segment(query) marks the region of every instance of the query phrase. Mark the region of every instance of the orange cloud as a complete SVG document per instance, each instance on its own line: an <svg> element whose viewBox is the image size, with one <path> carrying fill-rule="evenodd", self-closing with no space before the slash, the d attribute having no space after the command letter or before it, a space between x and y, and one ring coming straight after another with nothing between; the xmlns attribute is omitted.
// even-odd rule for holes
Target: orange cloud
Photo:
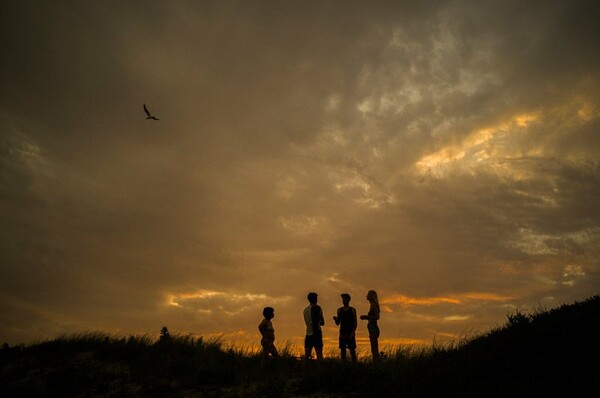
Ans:
<svg viewBox="0 0 600 398"><path fill-rule="evenodd" d="M477 301L509 301L513 299L513 297L499 294L482 292L469 292L460 294L448 296L428 297L411 297L403 295L394 295L381 298L381 304L396 304L404 307L417 305L428 306L443 304L448 304L463 305L468 302Z"/></svg>
<svg viewBox="0 0 600 398"><path fill-rule="evenodd" d="M419 174L432 174L438 176L443 176L448 169L457 165L468 168L477 167L482 163L479 162L492 158L503 158L510 154L510 148L502 148L495 144L496 140L518 133L526 131L529 124L538 120L540 116L536 113L518 113L499 123L472 131L465 139L458 143L454 143L442 148L437 151L424 156L414 164Z"/></svg>
<svg viewBox="0 0 600 398"><path fill-rule="evenodd" d="M381 304L397 304L402 306L419 305L434 305L443 303L460 304L462 303L459 299L451 297L410 297L402 295L393 295L381 299Z"/></svg>
<svg viewBox="0 0 600 398"><path fill-rule="evenodd" d="M464 293L462 296L463 298L468 300L483 301L509 301L515 298L511 296L501 295L493 293L477 292L473 292L469 293Z"/></svg>
<svg viewBox="0 0 600 398"><path fill-rule="evenodd" d="M380 339L380 346L385 347L395 347L403 345L427 345L431 343L423 339L411 338L387 338L385 339Z"/></svg>

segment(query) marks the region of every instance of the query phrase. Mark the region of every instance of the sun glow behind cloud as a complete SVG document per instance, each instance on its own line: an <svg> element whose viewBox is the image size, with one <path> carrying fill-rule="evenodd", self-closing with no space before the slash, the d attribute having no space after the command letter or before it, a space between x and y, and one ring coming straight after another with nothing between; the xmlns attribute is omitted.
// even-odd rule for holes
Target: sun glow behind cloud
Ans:
<svg viewBox="0 0 600 398"><path fill-rule="evenodd" d="M433 153L423 157L415 163L417 174L428 174L438 177L443 177L445 173L454 169L468 171L476 168L483 164L502 160L517 155L507 147L506 143L510 140L510 136L514 134L525 134L529 125L540 118L536 113L521 113L510 117L506 120L488 127L478 129L467 135L460 143L447 146Z"/></svg>
<svg viewBox="0 0 600 398"><path fill-rule="evenodd" d="M167 294L166 299L166 303L168 306L181 307L186 305L186 303L197 303L205 301L218 300L238 304L270 301L275 302L287 301L290 298L276 298L270 297L265 294L237 293L217 291L199 290L198 291L178 294Z"/></svg>
<svg viewBox="0 0 600 398"><path fill-rule="evenodd" d="M410 297L403 295L397 295L387 296L381 300L381 304L392 304L399 305L403 307L416 306L427 306L443 304L465 305L465 304L479 301L480 302L506 302L514 299L514 297L492 293L474 292L465 293L443 297Z"/></svg>

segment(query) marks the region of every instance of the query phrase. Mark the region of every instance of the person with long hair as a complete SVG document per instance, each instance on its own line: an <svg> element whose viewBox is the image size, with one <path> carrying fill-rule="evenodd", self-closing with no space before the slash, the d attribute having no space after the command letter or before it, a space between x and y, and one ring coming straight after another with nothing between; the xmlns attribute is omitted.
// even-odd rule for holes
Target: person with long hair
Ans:
<svg viewBox="0 0 600 398"><path fill-rule="evenodd" d="M379 352L378 339L380 335L380 331L377 323L380 318L380 309L379 302L377 294L375 290L369 290L366 297L370 304L370 308L367 315L361 315L360 318L362 320L367 320L367 328L369 335L370 344L373 362L379 362L381 358Z"/></svg>

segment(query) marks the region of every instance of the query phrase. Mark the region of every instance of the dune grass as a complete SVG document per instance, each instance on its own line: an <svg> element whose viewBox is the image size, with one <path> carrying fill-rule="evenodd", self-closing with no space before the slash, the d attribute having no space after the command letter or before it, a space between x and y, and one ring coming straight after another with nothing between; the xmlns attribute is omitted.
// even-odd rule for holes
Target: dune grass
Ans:
<svg viewBox="0 0 600 398"><path fill-rule="evenodd" d="M580 397L595 396L600 387L596 364L600 350L600 295L581 302L563 306L547 311L540 308L529 314L518 311L507 316L506 324L479 335L467 337L452 343L438 344L418 348L406 346L391 347L386 353L386 359L377 365L363 360L355 364L328 357L320 364L298 360L289 346L281 350L281 358L266 361L251 347L228 347L218 339L207 340L185 335L164 336L158 340L148 336L117 336L101 333L61 336L53 340L27 346L3 347L0 351L0 396L13 397L25 396L172 397L280 397L305 395L335 397L476 397L543 396Z"/></svg>

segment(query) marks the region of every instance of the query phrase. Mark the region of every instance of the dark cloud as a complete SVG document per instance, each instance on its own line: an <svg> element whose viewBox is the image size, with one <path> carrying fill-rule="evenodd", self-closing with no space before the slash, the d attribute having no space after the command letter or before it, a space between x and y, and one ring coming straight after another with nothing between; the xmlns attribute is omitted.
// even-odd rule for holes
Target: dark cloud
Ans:
<svg viewBox="0 0 600 398"><path fill-rule="evenodd" d="M340 304L339 292L350 292L359 311L366 310L365 292L375 287L386 302L382 328L386 341L430 341L435 336L459 335L501 322L507 312L519 307L551 306L597 294L599 231L599 96L598 6L593 2L434 2L297 4L226 2L64 4L10 1L0 5L0 42L6 59L0 64L0 206L2 249L0 253L3 341L28 341L74 330L103 329L116 332L156 332L165 324L174 330L253 341L263 306L275 305L278 340L294 339L303 334L301 312L307 291L316 290L328 315ZM154 122L144 120L143 103L162 120Z"/></svg>

